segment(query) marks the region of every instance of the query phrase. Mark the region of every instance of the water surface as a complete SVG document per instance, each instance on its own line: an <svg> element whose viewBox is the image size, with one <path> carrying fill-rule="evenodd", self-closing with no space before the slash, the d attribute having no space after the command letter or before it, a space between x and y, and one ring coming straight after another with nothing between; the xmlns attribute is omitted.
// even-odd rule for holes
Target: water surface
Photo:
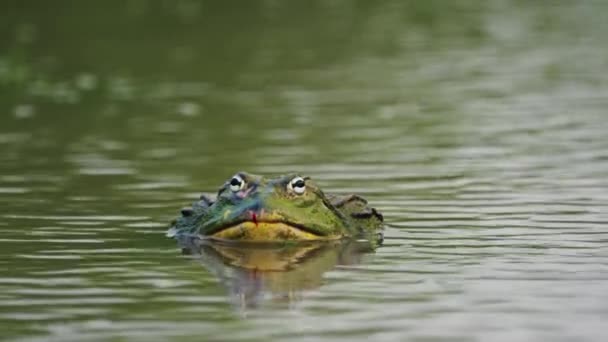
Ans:
<svg viewBox="0 0 608 342"><path fill-rule="evenodd" d="M306 5L271 1L243 4L200 2L55 3L51 9L32 1L1 5L0 48L0 322L3 339L14 341L318 340L603 341L608 313L608 129L608 27L603 15L608 9L602 1L532 2L514 1L423 2L311 2ZM274 175L296 170L315 179L328 192L362 194L383 213L387 224L385 245L372 254L338 250L279 255L288 271L258 277L217 261L213 254L183 255L175 242L163 236L169 221L201 192L212 192L238 170Z"/></svg>

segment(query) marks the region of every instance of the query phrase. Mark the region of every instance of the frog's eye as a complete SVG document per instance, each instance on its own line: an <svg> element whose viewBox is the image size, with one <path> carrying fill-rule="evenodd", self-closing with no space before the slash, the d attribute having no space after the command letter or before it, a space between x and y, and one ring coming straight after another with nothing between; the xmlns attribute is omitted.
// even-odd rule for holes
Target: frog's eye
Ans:
<svg viewBox="0 0 608 342"><path fill-rule="evenodd" d="M288 187L291 190L298 194L303 194L305 191L305 180L301 177L295 177L289 182Z"/></svg>
<svg viewBox="0 0 608 342"><path fill-rule="evenodd" d="M245 187L245 181L238 175L236 175L230 180L229 184L230 190L234 192L237 192L241 190Z"/></svg>

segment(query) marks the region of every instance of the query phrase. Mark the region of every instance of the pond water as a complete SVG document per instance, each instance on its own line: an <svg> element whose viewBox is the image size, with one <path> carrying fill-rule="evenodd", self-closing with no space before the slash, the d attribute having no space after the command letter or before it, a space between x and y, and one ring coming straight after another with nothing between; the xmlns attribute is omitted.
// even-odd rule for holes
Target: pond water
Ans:
<svg viewBox="0 0 608 342"><path fill-rule="evenodd" d="M534 2L512 1L421 2L314 1L301 4L294 2L55 2L51 9L39 2L3 3L0 33L0 325L2 338L13 341L321 340L428 341L604 341L608 316L608 42L608 3L600 1ZM314 178L326 192L360 194L383 213L387 224L384 245L371 254L344 249L255 252L288 271L257 274L239 269L221 257L245 251L205 251L193 257L182 254L176 242L164 236L169 221L202 192L212 192L238 170L273 175L296 171Z"/></svg>

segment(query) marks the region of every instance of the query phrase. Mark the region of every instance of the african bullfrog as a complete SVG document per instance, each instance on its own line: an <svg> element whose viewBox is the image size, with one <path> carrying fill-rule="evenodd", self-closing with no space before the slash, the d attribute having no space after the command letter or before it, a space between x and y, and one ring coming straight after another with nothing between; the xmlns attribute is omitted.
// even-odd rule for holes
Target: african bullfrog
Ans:
<svg viewBox="0 0 608 342"><path fill-rule="evenodd" d="M198 235L203 238L224 241L257 242L322 241L364 237L380 242L382 238L383 217L376 209L369 207L366 200L356 195L339 196L327 195L308 177L292 174L269 178L243 172L238 172L220 187L215 200L204 194L190 207L181 209L181 216L174 221L167 235L173 237Z"/></svg>

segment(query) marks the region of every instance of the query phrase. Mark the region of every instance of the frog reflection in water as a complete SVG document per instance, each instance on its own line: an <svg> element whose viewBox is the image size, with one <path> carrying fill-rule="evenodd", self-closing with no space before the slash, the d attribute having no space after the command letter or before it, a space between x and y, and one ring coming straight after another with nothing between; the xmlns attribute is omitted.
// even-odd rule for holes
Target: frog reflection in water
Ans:
<svg viewBox="0 0 608 342"><path fill-rule="evenodd" d="M179 238L185 236L198 235L207 239L223 241L260 242L289 242L338 240L352 238L365 237L380 243L382 239L382 215L373 208L369 207L366 200L356 195L338 196L324 194L318 186L309 178L293 174L270 179L240 171L224 184L219 190L215 200L205 195L190 207L182 209L182 216L174 221L167 236Z"/></svg>
<svg viewBox="0 0 608 342"><path fill-rule="evenodd" d="M369 243L362 240L334 241L306 243L295 245L280 245L274 244L258 245L215 242L194 237L180 240L183 253L201 262L204 267L212 273L227 290L232 303L243 312L260 306L268 299L276 304L290 305L299 301L303 298L306 291L316 289L322 285L324 273L339 265L353 265L359 263L363 253L371 251Z"/></svg>
<svg viewBox="0 0 608 342"><path fill-rule="evenodd" d="M269 179L239 171L219 189L216 199L204 195L190 207L182 209L180 218L174 221L167 235L177 239L185 253L200 259L207 268L212 271L229 290L233 299L244 307L256 306L265 293L272 293L274 298L294 300L302 290L320 287L323 273L338 265L357 263L361 252L371 251L382 242L383 217L376 209L369 207L366 200L356 195L339 196L327 195L309 178L294 174Z"/></svg>

